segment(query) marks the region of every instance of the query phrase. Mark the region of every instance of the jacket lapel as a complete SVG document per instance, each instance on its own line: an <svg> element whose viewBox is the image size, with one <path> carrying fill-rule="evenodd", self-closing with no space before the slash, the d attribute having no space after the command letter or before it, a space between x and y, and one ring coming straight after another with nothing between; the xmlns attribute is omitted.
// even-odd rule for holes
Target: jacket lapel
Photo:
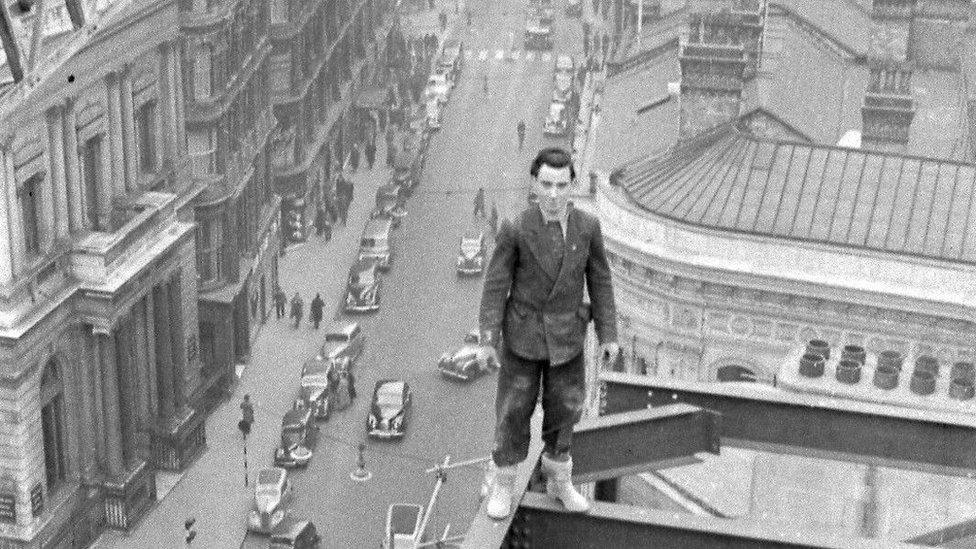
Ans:
<svg viewBox="0 0 976 549"><path fill-rule="evenodd" d="M553 280L557 279L559 267L556 263L554 255L550 247L544 244L547 235L544 234L542 222L542 214L537 207L531 207L527 213L523 218L523 229L527 234L526 241L531 252L543 271Z"/></svg>
<svg viewBox="0 0 976 549"><path fill-rule="evenodd" d="M569 273L573 271L578 263L585 255L585 251L582 244L580 219L578 214L571 205L567 217L567 224L563 259L554 284L548 296L550 300L554 294L564 282Z"/></svg>

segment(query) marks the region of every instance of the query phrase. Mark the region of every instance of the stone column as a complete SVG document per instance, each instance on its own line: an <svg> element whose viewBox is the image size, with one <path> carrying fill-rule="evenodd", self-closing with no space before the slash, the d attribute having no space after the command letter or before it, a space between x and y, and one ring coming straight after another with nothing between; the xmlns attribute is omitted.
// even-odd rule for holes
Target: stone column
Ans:
<svg viewBox="0 0 976 549"><path fill-rule="evenodd" d="M8 211L9 191L0 197L0 286L7 286L13 281L12 254L12 233L10 229L10 215ZM0 148L0 189L8 189L15 188L15 182L7 178L6 157L12 153L4 148Z"/></svg>
<svg viewBox="0 0 976 549"><path fill-rule="evenodd" d="M155 330L155 344L157 368L157 385L159 404L159 415L163 418L171 417L174 411L173 390L172 336L170 334L170 317L168 293L163 285L159 285L152 288Z"/></svg>
<svg viewBox="0 0 976 549"><path fill-rule="evenodd" d="M120 408L120 397L118 381L115 345L113 333L110 331L97 333L97 338L99 350L101 371L101 391L103 395L103 416L105 459L105 465L109 476L114 477L120 476L124 471Z"/></svg>
<svg viewBox="0 0 976 549"><path fill-rule="evenodd" d="M70 231L77 231L85 228L84 204L82 198L82 184L80 170L74 101L68 98L62 118L63 127L62 132L65 163L65 173L69 199Z"/></svg>
<svg viewBox="0 0 976 549"><path fill-rule="evenodd" d="M138 360L135 354L134 343L135 333L137 329L137 320L131 312L124 317L115 333L120 416L121 422L121 444L123 460L126 468L132 468L138 460L138 456L136 436L138 411L135 405L137 398L137 385L133 383L134 371L137 367Z"/></svg>
<svg viewBox="0 0 976 549"><path fill-rule="evenodd" d="M100 466L106 462L106 456L104 434L104 399L101 370L101 348L99 340L99 327L92 326L89 348L93 359L90 363L90 367L86 373L88 381L91 406L90 432L96 461Z"/></svg>
<svg viewBox="0 0 976 549"><path fill-rule="evenodd" d="M146 321L144 334L145 340L146 358L144 386L147 400L148 422L153 422L158 416L158 412L157 363L155 349L156 330L154 319L153 295L151 290L145 300L145 317Z"/></svg>
<svg viewBox="0 0 976 549"><path fill-rule="evenodd" d="M69 222L68 205L63 132L63 107L59 105L48 109L46 117L48 136L48 156L50 168L50 182L53 189L54 203L54 209L53 229L55 240L61 240L67 238L69 234Z"/></svg>
<svg viewBox="0 0 976 549"><path fill-rule="evenodd" d="M133 100L133 91L130 66L126 66L120 74L121 111L122 117L122 132L124 143L125 187L129 193L138 192L139 184L139 168L138 164L139 154L136 142Z"/></svg>
<svg viewBox="0 0 976 549"><path fill-rule="evenodd" d="M173 398L176 409L181 409L187 405L184 387L185 383L185 369L186 355L184 349L184 332L183 325L181 275L178 271L165 286L168 290L170 309L170 332L172 340L173 374Z"/></svg>
<svg viewBox="0 0 976 549"><path fill-rule="evenodd" d="M175 86L175 64L173 59L176 55L175 47L172 42L164 42L160 47L160 99L159 103L162 109L162 124L164 155L167 161L174 163L178 157L178 140L177 126L181 123L177 117L177 100L176 96L178 92Z"/></svg>
<svg viewBox="0 0 976 549"><path fill-rule="evenodd" d="M108 128L109 146L111 153L111 183L112 195L121 196L125 195L126 183L125 158L124 140L122 126L122 117L120 77L117 71L107 74L108 116L109 123ZM99 202L101 203L101 196Z"/></svg>
<svg viewBox="0 0 976 549"><path fill-rule="evenodd" d="M5 136L0 143L0 147L6 152L3 156L3 164L4 178L7 183L5 187L6 193L6 203L9 230L11 251L10 255L11 261L11 269L13 277L17 276L25 265L25 254L22 224L22 216L19 198L17 192L17 184L14 166L14 156L12 148L13 134Z"/></svg>
<svg viewBox="0 0 976 549"><path fill-rule="evenodd" d="M175 100L176 118L176 138L178 154L183 155L187 154L186 144L185 125L184 121L186 121L184 100L185 92L181 60L180 42L176 41L173 44L173 53L171 56L171 60L173 75L173 96Z"/></svg>

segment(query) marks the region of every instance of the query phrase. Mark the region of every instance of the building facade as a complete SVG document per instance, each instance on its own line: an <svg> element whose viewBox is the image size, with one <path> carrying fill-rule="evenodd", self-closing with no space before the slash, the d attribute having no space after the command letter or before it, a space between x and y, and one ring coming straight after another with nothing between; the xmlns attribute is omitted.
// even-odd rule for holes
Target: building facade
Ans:
<svg viewBox="0 0 976 549"><path fill-rule="evenodd" d="M190 165L195 175L206 183L206 190L195 203L197 280L199 291L199 332L197 348L203 365L202 382L194 396L204 407L226 392L235 376L235 365L249 361L251 344L273 309L273 295L278 279L277 257L280 246L278 197L274 193L269 157L271 136L276 126L270 98L269 61L271 51L269 2L258 0L219 2L207 0L182 0L180 5L180 29L183 41L183 91L186 108L186 134Z"/></svg>
<svg viewBox="0 0 976 549"><path fill-rule="evenodd" d="M3 449L0 466L0 547L85 547L105 528L129 529L156 498L154 470L183 468L205 447L203 419L191 405L192 390L199 384L201 365L197 345L197 299L192 202L203 188L191 175L185 157L180 49L175 1L122 0L112 3L47 3L46 26L32 24L37 14L4 8L1 36L11 81L0 86L0 276L0 430ZM43 27L44 39L27 55L22 29Z"/></svg>
<svg viewBox="0 0 976 549"><path fill-rule="evenodd" d="M604 181L597 194L597 209L604 222L617 292L621 338L629 371L696 381L774 381L779 366L810 339L825 339L833 345L858 344L873 352L896 350L906 356L932 354L945 363L971 359L976 338L971 299L961 289L970 285L971 205L967 199L973 182L972 109L966 102L975 41L959 33L960 21L971 21L972 5L951 1L920 4L878 1L872 10L858 10L834 1L822 6L770 6L758 20L756 10L745 15L740 2L729 2L733 9L691 13L680 42L630 66L607 80L594 165Z"/></svg>
<svg viewBox="0 0 976 549"><path fill-rule="evenodd" d="M364 112L354 106L358 93L385 79L390 35L395 22L394 3L390 0L317 0L311 3L294 0L272 0L271 5L271 94L279 127L273 141L272 167L275 189L282 199L282 228L286 242L305 241L317 205L335 192L333 182L347 159L352 143L362 140Z"/></svg>

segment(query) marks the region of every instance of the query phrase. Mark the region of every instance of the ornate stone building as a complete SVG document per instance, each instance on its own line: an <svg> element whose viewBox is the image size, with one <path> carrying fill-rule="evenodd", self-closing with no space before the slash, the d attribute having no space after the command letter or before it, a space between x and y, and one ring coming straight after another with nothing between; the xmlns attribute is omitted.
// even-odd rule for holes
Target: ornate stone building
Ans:
<svg viewBox="0 0 976 549"><path fill-rule="evenodd" d="M179 3L183 61L182 88L185 99L187 147L194 174L208 185L196 203L196 269L199 288L199 352L203 366L203 382L193 397L220 396L235 377L235 364L249 361L251 344L273 308L273 292L277 282L277 253L280 248L279 198L274 193L269 157L271 137L276 125L270 98L269 61L271 51L269 2L260 0L239 0L229 1L183 0Z"/></svg>
<svg viewBox="0 0 976 549"><path fill-rule="evenodd" d="M692 16L678 48L660 50L607 80L594 164L602 179L596 199L611 255L627 370L700 381L755 380L771 383L782 361L810 338L865 345L870 352L893 348L907 354L934 354L947 362L972 356L976 335L973 319L974 204L968 199L976 190L971 131L974 110L966 104L975 50L973 36L959 31L961 21L971 21L972 5L958 2L880 2L870 11L840 1L823 4L769 5L755 77L748 78L750 27L738 39L731 15ZM670 96L668 83L680 82L680 92ZM904 21L924 22L903 33Z"/></svg>
<svg viewBox="0 0 976 549"><path fill-rule="evenodd" d="M309 3L296 0L271 0L271 40L273 47L271 58L271 92L279 127L273 143L272 164L276 190L282 198L283 229L286 240L299 241L306 239L316 202L333 190L333 180L347 157L352 143L362 138L360 112L352 107L357 93L386 75L387 40L394 23L394 4L389 0L316 0Z"/></svg>
<svg viewBox="0 0 976 549"><path fill-rule="evenodd" d="M46 2L45 20L10 3L0 8L0 35L6 56L0 94L0 386L0 547L83 547L106 528L128 529L155 500L154 468L182 469L204 446L203 418L189 404L200 379L200 355L197 349L197 288L192 205L203 186L191 177L185 155L176 3L168 0L121 0L114 2ZM37 40L24 39L31 28Z"/></svg>

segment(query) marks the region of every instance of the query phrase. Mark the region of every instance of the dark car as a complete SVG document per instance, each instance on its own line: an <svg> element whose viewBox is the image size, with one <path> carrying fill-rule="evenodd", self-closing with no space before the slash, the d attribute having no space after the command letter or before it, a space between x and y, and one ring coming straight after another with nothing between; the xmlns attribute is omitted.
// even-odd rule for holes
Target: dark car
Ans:
<svg viewBox="0 0 976 549"><path fill-rule="evenodd" d="M388 439L401 438L405 435L407 419L412 403L412 393L406 381L391 379L383 379L376 382L374 389L367 421L367 434L371 437Z"/></svg>
<svg viewBox="0 0 976 549"><path fill-rule="evenodd" d="M347 287L344 308L345 312L356 312L377 311L380 306L380 292L382 285L378 272L378 265L374 260L364 259L353 265L350 269L347 281Z"/></svg>
<svg viewBox="0 0 976 549"><path fill-rule="evenodd" d="M456 268L458 274L465 275L479 274L483 271L485 262L486 248L484 234L479 231L467 231L460 239Z"/></svg>
<svg viewBox="0 0 976 549"><path fill-rule="evenodd" d="M392 228L397 228L402 224L402 220L406 217L407 213L406 209L401 206L394 201L387 199L376 205L370 214L370 219L390 219Z"/></svg>
<svg viewBox="0 0 976 549"><path fill-rule="evenodd" d="M317 427L314 421L312 410L303 406L294 408L286 413L282 420L282 427L280 445L274 452L274 465L287 468L307 466L312 458L312 448L315 444Z"/></svg>
<svg viewBox="0 0 976 549"><path fill-rule="evenodd" d="M407 190L398 181L394 180L379 187L376 192L375 199L375 204L379 205L384 202L388 201L393 202L401 206L405 206L407 199Z"/></svg>
<svg viewBox="0 0 976 549"><path fill-rule="evenodd" d="M331 325L326 331L324 340L317 357L328 359L337 359L341 357L349 357L354 363L363 354L365 343L365 336L357 322Z"/></svg>
<svg viewBox="0 0 976 549"><path fill-rule="evenodd" d="M330 374L336 367L336 360L323 358L317 356L310 359L303 365L299 393L299 397L307 408L311 409L316 419L328 419L332 408L331 396L332 392L332 383ZM349 362L349 357L344 357L337 360L344 363Z"/></svg>
<svg viewBox="0 0 976 549"><path fill-rule="evenodd" d="M480 345L480 338L478 330L473 330L464 336L464 345L453 353L444 353L439 359L437 368L443 376L464 381L471 381L490 371L498 369L499 365L496 361L492 359L484 347Z"/></svg>
<svg viewBox="0 0 976 549"><path fill-rule="evenodd" d="M547 24L536 17L530 17L526 22L524 40L524 45L527 50L551 50L553 47L553 30L551 24Z"/></svg>
<svg viewBox="0 0 976 549"><path fill-rule="evenodd" d="M307 520L294 519L288 516L272 533L269 542L269 549L317 549L320 547L321 537L318 533L313 523Z"/></svg>
<svg viewBox="0 0 976 549"><path fill-rule="evenodd" d="M458 80L463 66L463 58L464 46L457 38L449 38L444 41L442 53L437 63L441 67L449 68L454 74L455 83Z"/></svg>

